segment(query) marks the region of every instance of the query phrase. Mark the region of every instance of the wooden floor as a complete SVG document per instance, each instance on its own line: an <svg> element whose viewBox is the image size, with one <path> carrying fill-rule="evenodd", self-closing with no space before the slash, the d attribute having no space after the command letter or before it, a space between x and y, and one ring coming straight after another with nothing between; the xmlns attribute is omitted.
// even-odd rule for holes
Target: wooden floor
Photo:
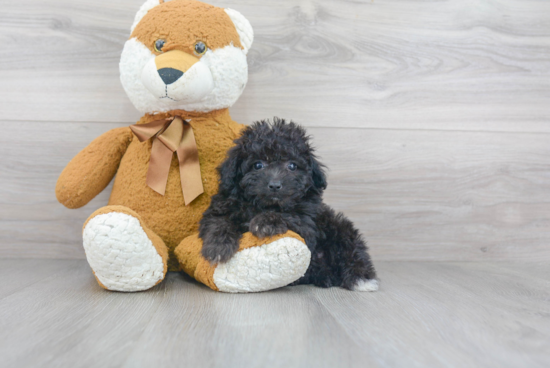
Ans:
<svg viewBox="0 0 550 368"><path fill-rule="evenodd" d="M307 286L289 287L265 293L242 295L216 293L178 273L171 273L164 282L150 291L132 294L110 292L99 289L85 260L0 260L0 366L5 367L112 367L330 367L550 367L550 268L545 264L522 264L478 262L381 262L377 264L382 283L378 293L357 293L335 288L323 289Z"/></svg>

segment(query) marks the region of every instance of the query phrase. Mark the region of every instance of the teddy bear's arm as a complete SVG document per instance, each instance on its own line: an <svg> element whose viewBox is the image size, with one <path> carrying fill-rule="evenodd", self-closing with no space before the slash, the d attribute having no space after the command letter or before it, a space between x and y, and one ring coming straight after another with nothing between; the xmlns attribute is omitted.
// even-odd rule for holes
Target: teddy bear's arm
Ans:
<svg viewBox="0 0 550 368"><path fill-rule="evenodd" d="M116 173L122 158L128 147L132 139L132 135L131 131L128 127L124 127L111 130L98 137L72 159L62 172L56 184L56 196L59 202L70 209L79 208L85 205L90 201L106 187L112 179Z"/></svg>

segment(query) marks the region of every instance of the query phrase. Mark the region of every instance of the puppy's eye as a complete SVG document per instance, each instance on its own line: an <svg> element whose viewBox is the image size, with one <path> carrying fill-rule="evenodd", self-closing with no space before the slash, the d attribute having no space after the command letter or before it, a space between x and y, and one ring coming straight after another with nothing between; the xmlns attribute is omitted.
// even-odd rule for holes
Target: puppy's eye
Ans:
<svg viewBox="0 0 550 368"><path fill-rule="evenodd" d="M297 165L294 163L289 163L287 166L287 168L291 171L295 171L297 169Z"/></svg>
<svg viewBox="0 0 550 368"><path fill-rule="evenodd" d="M260 170L264 168L264 164L261 162L257 162L253 164L253 168L256 170Z"/></svg>
<svg viewBox="0 0 550 368"><path fill-rule="evenodd" d="M197 41L194 46L194 50L195 54L199 56L204 54L207 50L207 47L204 42L200 41Z"/></svg>
<svg viewBox="0 0 550 368"><path fill-rule="evenodd" d="M163 52L162 49L163 48L165 44L165 40L161 39L157 39L159 40L155 41L154 48L157 52L161 53Z"/></svg>

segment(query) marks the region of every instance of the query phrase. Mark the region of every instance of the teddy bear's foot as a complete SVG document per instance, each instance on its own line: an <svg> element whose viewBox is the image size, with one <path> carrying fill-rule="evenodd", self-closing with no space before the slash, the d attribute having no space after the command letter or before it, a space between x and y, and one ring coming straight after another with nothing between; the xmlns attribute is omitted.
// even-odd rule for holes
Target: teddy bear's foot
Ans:
<svg viewBox="0 0 550 368"><path fill-rule="evenodd" d="M213 275L213 280L220 291L234 293L265 291L285 286L295 281L304 275L309 265L311 254L307 246L302 240L288 236L273 240L262 240L264 244L243 249L233 256L228 262L217 265ZM258 242L259 239L252 236L247 236L253 241Z"/></svg>
<svg viewBox="0 0 550 368"><path fill-rule="evenodd" d="M141 222L139 216L134 211L122 206L107 206L93 213L84 225L83 236L83 243L87 259L99 284L106 289L116 291L132 292L146 290L161 282L164 278L167 270L167 250L162 240Z"/></svg>
<svg viewBox="0 0 550 368"><path fill-rule="evenodd" d="M311 253L301 237L290 231L284 234L262 239L257 238L250 233L245 233L241 239L239 251L226 263L212 265L201 256L200 252L202 245L201 239L196 235L186 238L175 250L176 255L186 273L215 290L232 293L242 293L267 291L288 285L302 277L305 273L310 263Z"/></svg>

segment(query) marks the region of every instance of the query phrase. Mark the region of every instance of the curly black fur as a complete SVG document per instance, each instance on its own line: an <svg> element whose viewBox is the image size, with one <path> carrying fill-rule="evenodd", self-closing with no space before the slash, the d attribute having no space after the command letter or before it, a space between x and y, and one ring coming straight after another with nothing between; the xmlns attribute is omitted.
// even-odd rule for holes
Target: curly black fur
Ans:
<svg viewBox="0 0 550 368"><path fill-rule="evenodd" d="M240 236L248 231L259 237L273 236L291 230L302 236L312 253L311 262L306 274L294 284L312 284L323 287L339 286L351 290L360 280L373 279L376 275L364 241L352 222L340 213L336 213L322 202L322 194L327 185L323 165L318 162L304 129L292 122L288 123L281 119L275 118L272 124L268 121L257 122L245 129L241 137L235 141L236 146L229 150L227 158L218 169L220 176L219 193L214 196L200 223L200 236L203 241L202 255L212 263L228 261L238 249Z"/></svg>

